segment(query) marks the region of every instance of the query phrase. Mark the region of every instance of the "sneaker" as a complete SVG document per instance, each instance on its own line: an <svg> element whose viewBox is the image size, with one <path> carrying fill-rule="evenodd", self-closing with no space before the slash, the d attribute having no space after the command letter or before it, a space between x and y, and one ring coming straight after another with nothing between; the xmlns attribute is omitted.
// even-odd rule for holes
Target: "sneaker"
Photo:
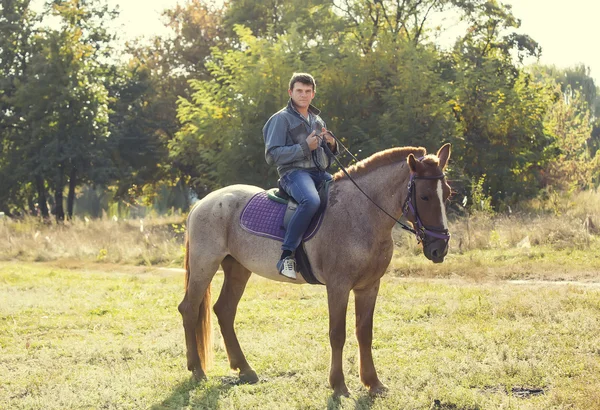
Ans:
<svg viewBox="0 0 600 410"><path fill-rule="evenodd" d="M288 256L278 261L277 268L280 274L290 279L296 280L296 263L294 257Z"/></svg>

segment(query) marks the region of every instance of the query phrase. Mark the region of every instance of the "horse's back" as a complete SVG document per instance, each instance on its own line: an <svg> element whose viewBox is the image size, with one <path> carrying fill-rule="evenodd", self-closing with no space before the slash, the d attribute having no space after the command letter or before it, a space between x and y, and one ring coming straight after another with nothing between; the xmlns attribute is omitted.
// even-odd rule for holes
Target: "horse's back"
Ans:
<svg viewBox="0 0 600 410"><path fill-rule="evenodd" d="M187 218L187 230L190 241L196 242L208 240L217 241L225 238L239 217L245 205L254 194L263 191L260 187L239 184L225 187L212 192L196 203Z"/></svg>
<svg viewBox="0 0 600 410"><path fill-rule="evenodd" d="M264 190L255 186L238 184L225 187L212 192L196 203L188 217L188 223L192 224L197 219L215 218L230 216L234 213L241 213L241 211L250 198L257 193Z"/></svg>

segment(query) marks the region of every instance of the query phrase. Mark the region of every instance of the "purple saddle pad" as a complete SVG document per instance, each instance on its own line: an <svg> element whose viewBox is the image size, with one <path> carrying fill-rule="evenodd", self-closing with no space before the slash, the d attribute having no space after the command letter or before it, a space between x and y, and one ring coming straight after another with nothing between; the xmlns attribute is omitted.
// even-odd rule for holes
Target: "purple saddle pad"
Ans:
<svg viewBox="0 0 600 410"><path fill-rule="evenodd" d="M287 205L282 203L276 202L268 198L267 192L259 192L252 197L246 205L241 213L240 222L242 228L248 232L260 236L282 241L284 240L285 230L283 226ZM319 212L312 220L303 237L304 242L311 239L316 233L320 227L324 212Z"/></svg>

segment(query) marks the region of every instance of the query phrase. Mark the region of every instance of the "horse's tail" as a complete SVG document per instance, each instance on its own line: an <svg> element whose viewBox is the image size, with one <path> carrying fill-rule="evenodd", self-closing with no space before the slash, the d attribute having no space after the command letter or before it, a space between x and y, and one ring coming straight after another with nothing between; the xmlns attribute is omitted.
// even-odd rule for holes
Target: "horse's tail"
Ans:
<svg viewBox="0 0 600 410"><path fill-rule="evenodd" d="M199 314L195 330L198 353L203 372L206 372L212 361L212 332L211 313L210 309L211 303L211 287L209 283L199 308ZM185 290L187 293L190 273L189 260L189 236L186 234L184 267L185 271Z"/></svg>

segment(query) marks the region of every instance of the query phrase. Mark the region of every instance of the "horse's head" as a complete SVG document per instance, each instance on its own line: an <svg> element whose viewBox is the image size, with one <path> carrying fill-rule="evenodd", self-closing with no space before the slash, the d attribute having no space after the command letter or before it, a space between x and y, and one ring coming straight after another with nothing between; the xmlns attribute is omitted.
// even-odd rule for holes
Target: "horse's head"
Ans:
<svg viewBox="0 0 600 410"><path fill-rule="evenodd" d="M419 240L423 245L424 255L436 264L442 262L448 251L449 234L445 208L445 202L449 197L451 190L445 178L444 170L450 156L450 144L446 144L437 151L437 156L430 155L417 159L412 153L406 158L410 168L410 175L407 199L403 208L404 216L411 222Z"/></svg>

